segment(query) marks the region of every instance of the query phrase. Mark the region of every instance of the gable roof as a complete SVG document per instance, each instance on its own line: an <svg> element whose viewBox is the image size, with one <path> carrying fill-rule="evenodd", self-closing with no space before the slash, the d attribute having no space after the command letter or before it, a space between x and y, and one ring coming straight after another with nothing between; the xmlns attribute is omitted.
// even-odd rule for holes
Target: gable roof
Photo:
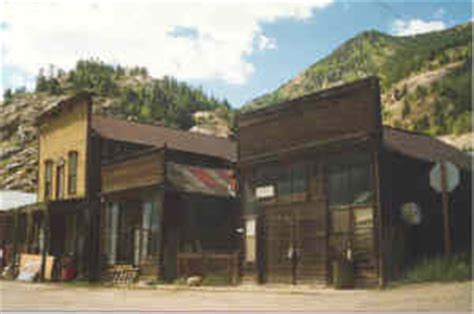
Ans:
<svg viewBox="0 0 474 314"><path fill-rule="evenodd" d="M410 157L431 162L437 162L443 160L451 161L459 167L465 170L471 170L472 161L471 156L450 145L447 144L436 138L430 136L386 126L384 126L383 135L384 146L388 149Z"/></svg>
<svg viewBox="0 0 474 314"><path fill-rule="evenodd" d="M48 109L39 114L35 119L34 125L38 126L43 123L48 119L58 114L66 108L69 108L82 101L87 102L90 111L90 106L92 106L92 98L90 94L86 92L81 92L73 96L65 96L67 95L57 97L55 102L49 105Z"/></svg>
<svg viewBox="0 0 474 314"><path fill-rule="evenodd" d="M175 150L216 157L234 162L237 160L237 146L235 142L228 139L186 131L178 130L160 126L144 124L99 116L94 115L91 120L92 124L92 129L102 137L112 140L128 142L156 147L165 147Z"/></svg>

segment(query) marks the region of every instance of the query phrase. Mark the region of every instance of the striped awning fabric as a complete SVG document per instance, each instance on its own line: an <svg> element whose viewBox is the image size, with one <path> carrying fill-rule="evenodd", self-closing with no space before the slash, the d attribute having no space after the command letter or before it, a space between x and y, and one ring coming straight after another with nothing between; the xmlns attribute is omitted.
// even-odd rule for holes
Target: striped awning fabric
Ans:
<svg viewBox="0 0 474 314"><path fill-rule="evenodd" d="M235 197L235 181L233 171L228 169L220 169L200 167L168 162L167 165L167 177L168 181L176 190L191 193L196 193L219 196L231 197Z"/></svg>

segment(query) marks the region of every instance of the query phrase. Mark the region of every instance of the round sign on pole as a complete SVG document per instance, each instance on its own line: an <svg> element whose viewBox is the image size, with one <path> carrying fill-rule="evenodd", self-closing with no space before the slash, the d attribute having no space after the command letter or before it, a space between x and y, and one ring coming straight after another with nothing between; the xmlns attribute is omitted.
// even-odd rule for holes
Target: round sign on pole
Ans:
<svg viewBox="0 0 474 314"><path fill-rule="evenodd" d="M408 224L413 225L418 225L420 224L422 220L422 216L421 209L417 204L413 202L408 202L410 203L405 203L401 206L400 210L402 219Z"/></svg>
<svg viewBox="0 0 474 314"><path fill-rule="evenodd" d="M448 161L442 161L444 162L439 162L435 164L430 172L430 186L439 193L443 193L442 174L442 163L444 163L445 170L446 174L446 192L452 192L456 188L459 183L460 177L459 173L459 169L452 163Z"/></svg>

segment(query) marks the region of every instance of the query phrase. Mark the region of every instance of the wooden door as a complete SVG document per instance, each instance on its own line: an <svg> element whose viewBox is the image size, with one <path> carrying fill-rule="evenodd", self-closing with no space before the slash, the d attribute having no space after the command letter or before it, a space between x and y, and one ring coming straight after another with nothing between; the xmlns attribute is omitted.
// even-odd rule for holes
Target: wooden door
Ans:
<svg viewBox="0 0 474 314"><path fill-rule="evenodd" d="M293 283L294 279L293 267L291 254L295 248L295 233L294 216L292 212L288 211L280 211L266 215L265 219L264 228L266 254L266 266L267 282L272 283Z"/></svg>
<svg viewBox="0 0 474 314"><path fill-rule="evenodd" d="M298 257L297 255L296 275L295 282L298 284L326 284L326 262L327 258L326 249L326 216L324 208L316 203L312 203L303 205L295 211L296 219L295 218L296 227L296 238Z"/></svg>
<svg viewBox="0 0 474 314"><path fill-rule="evenodd" d="M267 282L272 283L311 284L325 284L327 275L326 263L327 259L326 248L326 222L325 211L314 203L292 205L284 208L278 209L266 214L264 223L265 253L265 269Z"/></svg>

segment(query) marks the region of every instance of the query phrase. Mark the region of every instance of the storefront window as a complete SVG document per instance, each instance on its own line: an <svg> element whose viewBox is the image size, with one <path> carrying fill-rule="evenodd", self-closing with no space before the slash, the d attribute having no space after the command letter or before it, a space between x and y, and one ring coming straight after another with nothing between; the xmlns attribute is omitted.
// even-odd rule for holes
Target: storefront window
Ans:
<svg viewBox="0 0 474 314"><path fill-rule="evenodd" d="M160 218L159 207L160 205L158 197L149 201L144 202L143 206L142 229L142 244L141 253L142 259L149 255L152 255L159 252L159 228Z"/></svg>
<svg viewBox="0 0 474 314"><path fill-rule="evenodd" d="M268 187L267 188L273 187L275 192L270 193L270 189L264 191L274 196L270 197L260 197L260 199L267 199L277 197L280 201L289 200L288 196L292 194L299 194L307 192L308 186L307 164L303 163L296 163L288 166L282 165L267 167L263 167L258 170L255 177L254 190L254 195L258 188Z"/></svg>
<svg viewBox="0 0 474 314"><path fill-rule="evenodd" d="M281 169L279 173L277 188L279 195L283 196L295 193L303 193L307 191L307 178L306 165L302 163L298 163L291 166Z"/></svg>
<svg viewBox="0 0 474 314"><path fill-rule="evenodd" d="M108 258L109 264L115 264L116 260L117 253L116 248L117 250L117 236L118 226L119 208L118 203L111 203L113 202L109 203L108 202L106 218L107 226L107 248Z"/></svg>
<svg viewBox="0 0 474 314"><path fill-rule="evenodd" d="M372 199L372 168L370 163L364 162L365 163L349 164L339 164L331 166L329 170L329 203L331 207L355 205L365 205L371 203Z"/></svg>

